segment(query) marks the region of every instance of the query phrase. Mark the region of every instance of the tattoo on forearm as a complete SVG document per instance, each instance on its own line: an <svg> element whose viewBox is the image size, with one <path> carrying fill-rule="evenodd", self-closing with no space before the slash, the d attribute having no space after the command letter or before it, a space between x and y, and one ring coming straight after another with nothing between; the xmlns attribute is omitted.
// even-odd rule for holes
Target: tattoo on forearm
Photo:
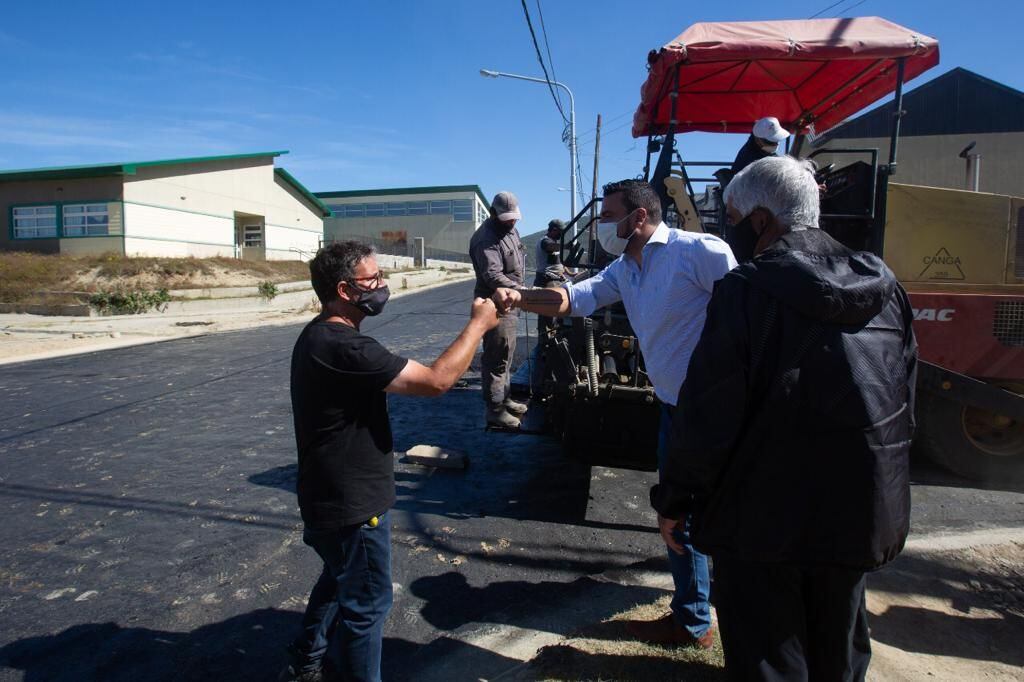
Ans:
<svg viewBox="0 0 1024 682"><path fill-rule="evenodd" d="M528 289L520 290L520 294L522 302L532 306L538 306L551 307L557 309L561 307L562 303L562 297L557 290L553 289L532 288Z"/></svg>

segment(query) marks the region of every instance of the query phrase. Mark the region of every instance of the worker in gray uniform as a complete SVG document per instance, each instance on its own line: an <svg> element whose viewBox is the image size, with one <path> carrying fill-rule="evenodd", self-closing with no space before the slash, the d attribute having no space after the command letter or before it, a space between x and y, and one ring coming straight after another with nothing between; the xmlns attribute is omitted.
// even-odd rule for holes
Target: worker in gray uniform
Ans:
<svg viewBox="0 0 1024 682"><path fill-rule="evenodd" d="M470 243L470 255L476 275L475 297L490 298L498 288L520 289L524 286L525 252L515 224L521 219L518 200L512 192L502 191L495 195L490 207L490 216L475 232ZM498 325L484 335L481 367L482 391L486 406L485 419L488 426L517 430L528 406L510 398L510 371L515 349L518 330L518 316L514 311L502 316Z"/></svg>

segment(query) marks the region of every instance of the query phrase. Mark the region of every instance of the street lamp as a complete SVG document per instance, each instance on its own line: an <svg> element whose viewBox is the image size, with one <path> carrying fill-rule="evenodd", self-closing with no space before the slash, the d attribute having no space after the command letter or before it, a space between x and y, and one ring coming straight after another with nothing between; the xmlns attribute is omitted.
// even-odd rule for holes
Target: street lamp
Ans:
<svg viewBox="0 0 1024 682"><path fill-rule="evenodd" d="M484 77L496 78L503 77L540 83L545 83L562 88L568 94L570 101L569 136L570 159L571 219L576 216L577 196L576 170L577 166L577 155L575 129L575 121L574 98L570 89L561 82L485 69L480 69L480 75Z"/></svg>

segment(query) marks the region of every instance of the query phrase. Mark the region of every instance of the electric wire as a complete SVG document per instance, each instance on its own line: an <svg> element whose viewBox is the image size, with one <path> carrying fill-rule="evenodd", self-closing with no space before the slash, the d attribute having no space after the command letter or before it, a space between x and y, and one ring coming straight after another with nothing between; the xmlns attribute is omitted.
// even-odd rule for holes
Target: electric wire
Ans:
<svg viewBox="0 0 1024 682"><path fill-rule="evenodd" d="M551 93L553 99L564 122L568 125L569 119L565 113L556 93L541 52L526 2L526 0L521 0L522 7L537 57L543 72L545 80Z"/></svg>
<svg viewBox="0 0 1024 682"><path fill-rule="evenodd" d="M546 27L541 6L540 0L536 0L536 3L542 31L545 47L547 53L548 63L551 69L552 80L557 81L558 80L556 71L551 53ZM557 97L560 105L561 103L561 90L556 90Z"/></svg>

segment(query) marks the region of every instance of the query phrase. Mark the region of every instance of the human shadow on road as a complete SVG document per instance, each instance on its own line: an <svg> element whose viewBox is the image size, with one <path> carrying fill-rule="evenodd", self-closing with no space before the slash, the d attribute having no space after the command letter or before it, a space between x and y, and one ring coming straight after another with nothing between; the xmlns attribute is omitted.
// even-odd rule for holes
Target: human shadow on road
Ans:
<svg viewBox="0 0 1024 682"><path fill-rule="evenodd" d="M559 644L543 647L529 665L530 679L618 680L624 682L655 680L666 682L688 682L726 680L724 668L699 661L689 661L681 662L665 656L654 656L638 654L618 654L585 652L573 647Z"/></svg>
<svg viewBox="0 0 1024 682"><path fill-rule="evenodd" d="M142 627L125 627L112 622L79 624L56 634L27 637L0 647L0 668L23 670L25 682L80 682L91 680L110 682L148 680L272 680L285 663L284 646L298 627L298 618L295 613L274 609L260 609L219 622L202 626L190 632L161 631Z"/></svg>
<svg viewBox="0 0 1024 682"><path fill-rule="evenodd" d="M453 631L465 625L482 622L511 625L567 635L578 626L579 612L584 610L586 622L597 622L632 607L639 602L654 601L665 593L661 590L583 578L570 583L551 581L532 582L522 581L508 581L489 583L481 587L470 585L462 573L452 571L441 575L420 577L409 585L410 592L425 602L419 615L438 630ZM559 617L561 608L571 609L573 617Z"/></svg>
<svg viewBox="0 0 1024 682"><path fill-rule="evenodd" d="M520 665L520 661L448 636L440 636L426 644L418 644L403 639L384 637L382 661L382 680L398 682L449 682L466 679L485 679L485 671L495 677Z"/></svg>
<svg viewBox="0 0 1024 682"><path fill-rule="evenodd" d="M298 613L274 609L260 609L186 632L164 631L140 627L124 627L112 622L79 624L53 635L27 637L0 647L0 678L6 679L3 671L18 670L23 672L25 682L110 682L220 680L273 681L286 663L285 646L299 629L300 617ZM517 661L452 640L420 644L397 638L384 638L382 672L386 680L418 680L413 671L424 665L438 666L437 654L463 657L469 648L474 659L489 666L512 667ZM435 654L425 657L418 653L430 646Z"/></svg>
<svg viewBox="0 0 1024 682"><path fill-rule="evenodd" d="M1004 575L990 569L1000 564L1000 559L989 557L977 561L986 564L984 568L952 562L939 556L905 554L884 569L868 576L868 585L873 594L869 600L871 635L874 640L911 652L1024 666L1024 584L1019 567L1009 567Z"/></svg>

